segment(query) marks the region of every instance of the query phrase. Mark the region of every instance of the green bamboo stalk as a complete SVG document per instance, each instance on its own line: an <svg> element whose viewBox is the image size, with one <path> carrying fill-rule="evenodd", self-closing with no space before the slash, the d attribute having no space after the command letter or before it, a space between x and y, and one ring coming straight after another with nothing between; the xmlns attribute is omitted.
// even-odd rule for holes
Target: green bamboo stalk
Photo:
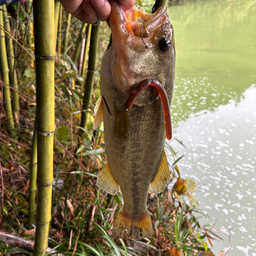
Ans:
<svg viewBox="0 0 256 256"><path fill-rule="evenodd" d="M53 171L53 148L55 124L54 119L54 79L55 57L56 53L55 49L55 45L54 2L53 0L37 0L33 2L34 20L35 44L36 70L36 83L37 105L36 121L37 137L37 153L38 162L37 183L38 189L37 212L37 219L35 243L34 252L34 256L43 256L45 253L48 246L48 237L51 218L52 193Z"/></svg>
<svg viewBox="0 0 256 256"><path fill-rule="evenodd" d="M81 27L79 35L77 39L76 45L74 53L73 62L76 63L81 49L81 44L82 38L85 32L87 25L88 24L84 23L83 24Z"/></svg>
<svg viewBox="0 0 256 256"><path fill-rule="evenodd" d="M66 18L66 27L64 41L64 51L66 51L68 44L68 39L70 27L71 15L70 13L67 13Z"/></svg>
<svg viewBox="0 0 256 256"><path fill-rule="evenodd" d="M87 112L89 105L91 101L91 97L94 79L96 66L98 49L98 38L100 22L98 21L92 25L91 35L90 44L89 59L87 75L86 79L84 95L83 100L83 108L81 121L80 126L84 128L85 129L86 128L87 116Z"/></svg>
<svg viewBox="0 0 256 256"><path fill-rule="evenodd" d="M58 30L58 49L57 47L58 51L57 49L58 54L61 54L62 44L62 19L63 9L62 4L59 9L59 15Z"/></svg>
<svg viewBox="0 0 256 256"><path fill-rule="evenodd" d="M3 29L4 25L3 12L3 7L0 6L0 57L0 62L2 79L4 84L3 85L3 95L4 105L7 117L7 121L9 129L10 135L14 137L15 134L14 127L15 129L13 115L12 111L11 96L9 84L9 70L7 58L6 44L5 39L5 33Z"/></svg>
<svg viewBox="0 0 256 256"><path fill-rule="evenodd" d="M33 23L28 19L27 18L28 33L26 38L28 46L30 47L28 48L32 50L34 46L33 43ZM26 11L29 16L31 16L31 4L33 4L29 1L27 1L26 4ZM31 67L34 67L34 61L35 60L31 59Z"/></svg>
<svg viewBox="0 0 256 256"><path fill-rule="evenodd" d="M167 6L168 0L156 0L154 5L152 9L152 13L153 13L159 8L164 5Z"/></svg>
<svg viewBox="0 0 256 256"><path fill-rule="evenodd" d="M83 53L83 59L81 72L81 76L84 78L86 74L86 69L88 65L88 57L90 42L91 31L92 25L90 24L88 24L86 30L85 40L85 45Z"/></svg>
<svg viewBox="0 0 256 256"><path fill-rule="evenodd" d="M36 186L37 178L37 133L35 128L34 130L32 146L31 166L30 178L29 197L29 223L30 227L34 223L36 210L35 201L37 185Z"/></svg>
<svg viewBox="0 0 256 256"><path fill-rule="evenodd" d="M13 46L13 41L11 37L7 34L6 37L7 52L8 60L8 64L10 72L9 75L10 83L13 89L12 92L13 97L12 102L12 108L15 125L15 126L18 130L20 126L19 117L20 108L19 107L19 101L18 84L16 71L15 66L15 60ZM8 18L8 15L7 10L5 5L3 5L4 15L4 19L5 29L9 32L11 31L10 26L10 22Z"/></svg>
<svg viewBox="0 0 256 256"><path fill-rule="evenodd" d="M55 42L57 38L58 24L59 19L60 7L61 5L59 0L55 0L55 17L54 15L55 19Z"/></svg>

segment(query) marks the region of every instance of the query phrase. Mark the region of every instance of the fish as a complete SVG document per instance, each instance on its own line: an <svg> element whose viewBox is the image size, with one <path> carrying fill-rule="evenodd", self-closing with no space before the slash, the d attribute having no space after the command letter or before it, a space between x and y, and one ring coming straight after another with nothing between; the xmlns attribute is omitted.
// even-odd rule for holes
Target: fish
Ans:
<svg viewBox="0 0 256 256"><path fill-rule="evenodd" d="M112 34L112 45L105 53L102 60L100 84L101 96L96 105L96 113L93 128L95 129L104 121L104 130L105 150L107 157L107 164L100 172L97 179L97 186L113 195L121 191L123 198L123 207L118 213L114 221L112 232L113 237L122 237L127 234L133 237L144 237L151 238L154 234L154 228L147 207L147 201L148 191L158 194L163 191L170 181L170 173L164 148L165 138L172 139L171 129L170 108L173 93L175 65L175 48L173 27L169 19L166 6L162 6L152 14L148 14L143 10L134 7L124 12L116 1L111 1L111 13L108 21Z"/></svg>

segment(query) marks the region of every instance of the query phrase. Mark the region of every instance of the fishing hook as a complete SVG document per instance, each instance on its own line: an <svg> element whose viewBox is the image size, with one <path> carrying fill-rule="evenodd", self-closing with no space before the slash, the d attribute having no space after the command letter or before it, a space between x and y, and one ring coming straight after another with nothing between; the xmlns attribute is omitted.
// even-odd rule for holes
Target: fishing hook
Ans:
<svg viewBox="0 0 256 256"><path fill-rule="evenodd" d="M141 28L140 35L141 33L141 38L144 44L146 49L148 49L148 47L145 42L143 38L143 33L142 33L144 22L143 22L141 26Z"/></svg>

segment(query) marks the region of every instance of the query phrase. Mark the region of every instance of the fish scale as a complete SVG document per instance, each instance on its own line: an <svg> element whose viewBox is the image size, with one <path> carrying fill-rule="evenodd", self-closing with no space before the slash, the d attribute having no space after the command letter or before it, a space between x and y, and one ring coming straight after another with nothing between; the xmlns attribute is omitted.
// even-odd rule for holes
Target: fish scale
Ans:
<svg viewBox="0 0 256 256"><path fill-rule="evenodd" d="M125 203L114 220L113 236L122 237L125 233L135 237L153 237L154 231L146 205L149 188L155 193L163 191L170 180L170 174L164 150L165 136L165 117L163 113L162 98L157 96L160 90L165 91L160 95L167 95L167 102L171 103L174 80L174 71L175 53L172 27L165 7L160 8L156 13L147 15L144 11L133 8L124 13L117 2L111 2L112 12L108 22L112 31L112 45L103 57L101 72L101 92L103 100L96 104L98 109L95 119L94 129L103 121L104 125L104 138L108 163L99 174L97 181L97 185L111 194L117 193L120 189ZM138 35L141 23L136 21L137 15L143 16L143 20L147 20L142 27L148 31L148 37L144 38L144 42ZM125 104L127 99L135 97L131 107L127 112ZM160 40L166 40L171 45L163 44L169 49L159 49ZM142 85L146 87L133 96L133 89ZM147 85L147 81L151 81L151 85L158 84L158 91ZM146 50L144 43L148 45ZM130 22L129 17L133 18Z"/></svg>

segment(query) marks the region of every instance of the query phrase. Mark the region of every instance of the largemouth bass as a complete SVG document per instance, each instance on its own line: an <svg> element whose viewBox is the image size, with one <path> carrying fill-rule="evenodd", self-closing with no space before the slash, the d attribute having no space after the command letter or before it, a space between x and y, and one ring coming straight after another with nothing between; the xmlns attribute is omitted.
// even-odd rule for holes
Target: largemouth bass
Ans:
<svg viewBox="0 0 256 256"><path fill-rule="evenodd" d="M175 50L174 45L173 28L171 24L165 7L161 7L154 14L148 14L134 7L124 13L117 2L112 2L112 12L108 21L112 32L112 44L103 57L101 71L101 88L102 100L98 103L94 126L95 129L103 119L104 123L104 132L105 146L108 162L98 176L97 185L111 194L117 193L120 187L125 203L114 221L113 236L122 237L125 232L134 237L153 237L154 231L146 204L149 189L155 193L161 193L170 181L170 174L164 149L165 137L165 122L161 100L163 96L171 103L173 91L174 79ZM169 105L164 109L169 113ZM168 140L171 136L169 128L169 135Z"/></svg>

